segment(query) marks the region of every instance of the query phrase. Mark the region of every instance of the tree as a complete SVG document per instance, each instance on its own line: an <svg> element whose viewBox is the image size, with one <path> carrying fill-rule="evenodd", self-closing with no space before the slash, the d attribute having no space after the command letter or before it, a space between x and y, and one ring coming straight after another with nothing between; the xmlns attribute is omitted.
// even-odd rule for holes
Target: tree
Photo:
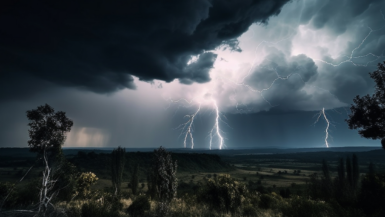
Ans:
<svg viewBox="0 0 385 217"><path fill-rule="evenodd" d="M118 148L113 150L111 154L111 169L112 175L111 175L113 187L115 188L115 196L120 195L121 189L122 178L125 162L125 149L119 146Z"/></svg>
<svg viewBox="0 0 385 217"><path fill-rule="evenodd" d="M350 187L354 186L353 185L353 177L352 166L351 161L349 157L347 157L346 160L346 166L347 180L349 184Z"/></svg>
<svg viewBox="0 0 385 217"><path fill-rule="evenodd" d="M358 198L359 202L358 204L364 211L368 216L385 216L385 208L384 204L385 198L385 174L376 174L374 164L370 162L368 172L362 180L361 183L361 190Z"/></svg>
<svg viewBox="0 0 385 217"><path fill-rule="evenodd" d="M130 182L131 186L132 192L135 196L138 192L139 181L138 174L138 164L136 164L133 171L131 179L131 184Z"/></svg>
<svg viewBox="0 0 385 217"><path fill-rule="evenodd" d="M151 196L159 201L157 209L158 216L166 216L169 208L169 204L176 194L177 190L178 180L176 176L177 166L177 161L173 162L170 153L168 152L161 146L160 148L154 151L154 156L152 164L152 169L150 174L151 186L147 185L152 189L152 193L156 194Z"/></svg>
<svg viewBox="0 0 385 217"><path fill-rule="evenodd" d="M227 213L232 212L230 213L235 213L239 207L241 207L243 197L248 193L245 185L239 183L230 177L230 175L226 175L220 176L214 179L209 179L199 195L199 201L200 201L208 205L211 209L215 210L220 213L223 212Z"/></svg>
<svg viewBox="0 0 385 217"><path fill-rule="evenodd" d="M39 202L40 200L38 212L45 216L47 210L52 200L58 191L54 191L54 186L57 181L58 180L53 178L55 172L50 164L52 163L55 157L61 153L61 146L63 145L66 138L66 133L69 132L73 124L72 120L68 119L65 114L65 112L60 111L56 112L52 107L47 104L40 106L36 109L26 111L29 121L28 126L30 127L29 134L30 139L28 143L30 151L39 153L44 164L42 184L40 189Z"/></svg>
<svg viewBox="0 0 385 217"><path fill-rule="evenodd" d="M358 159L356 155L354 154L353 153L352 160L352 165L353 169L352 173L353 179L353 188L356 190L358 186L359 178L360 175L359 170Z"/></svg>
<svg viewBox="0 0 385 217"><path fill-rule="evenodd" d="M340 183L341 186L344 185L345 178L345 174L344 159L342 158L340 158L339 161L337 168L338 175L338 179Z"/></svg>
<svg viewBox="0 0 385 217"><path fill-rule="evenodd" d="M348 119L346 120L348 124L350 129L358 129L359 134L364 138L377 139L381 139L381 143L383 148L385 149L385 60L384 64L378 63L378 69L372 73L369 73L371 78L375 81L376 85L375 92L371 97L369 94L362 97L357 96L353 99L354 105L352 104L351 109L350 107L351 113Z"/></svg>
<svg viewBox="0 0 385 217"><path fill-rule="evenodd" d="M28 130L30 139L28 142L29 148L30 146L30 151L35 152L42 154L46 153L50 157L60 153L62 144L63 145L66 138L66 133L71 131L70 130L73 125L73 121L66 117L65 112L59 111L55 113L55 111L52 107L47 104L43 105L45 106L40 106L36 109L26 111L28 120L30 121L27 125L31 128Z"/></svg>
<svg viewBox="0 0 385 217"><path fill-rule="evenodd" d="M323 198L323 199L328 200L332 197L333 191L333 186L329 170L329 167L326 161L326 160L323 159L322 164L323 178L322 176L321 183L321 189L322 193L321 194Z"/></svg>

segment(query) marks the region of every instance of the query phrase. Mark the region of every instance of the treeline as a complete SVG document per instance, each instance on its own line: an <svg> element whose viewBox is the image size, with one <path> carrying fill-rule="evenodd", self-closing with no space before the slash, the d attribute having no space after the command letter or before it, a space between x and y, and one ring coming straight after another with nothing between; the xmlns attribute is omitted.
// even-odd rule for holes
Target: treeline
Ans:
<svg viewBox="0 0 385 217"><path fill-rule="evenodd" d="M221 160L221 159L218 155L208 154L171 153L172 158L178 162L178 172L226 172L234 169L229 164ZM100 153L79 151L77 155L76 155L68 160L75 165L82 171L92 171L99 177L107 179L110 179L111 161L111 154ZM125 152L126 165L123 173L123 177L125 180L129 179L131 173L136 165L139 165L138 171L140 178L146 178L147 169L151 167L151 163L154 153L150 152Z"/></svg>
<svg viewBox="0 0 385 217"><path fill-rule="evenodd" d="M333 179L330 173L330 167L327 162L328 161L323 160L322 165L322 172L321 177L314 173L311 177L308 186L308 195L314 200L324 201L333 208L333 212L338 216L385 216L385 207L383 202L385 201L385 178L384 174L376 173L375 167L373 163L369 164L366 174L360 175L357 155L352 154L352 158L348 157L339 159L337 167L337 176Z"/></svg>

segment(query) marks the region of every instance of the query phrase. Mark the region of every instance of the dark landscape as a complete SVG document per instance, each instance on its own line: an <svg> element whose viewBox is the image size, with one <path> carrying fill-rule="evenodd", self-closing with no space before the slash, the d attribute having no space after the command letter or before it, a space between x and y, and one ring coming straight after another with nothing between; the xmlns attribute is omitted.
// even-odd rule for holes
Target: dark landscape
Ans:
<svg viewBox="0 0 385 217"><path fill-rule="evenodd" d="M377 0L92 0L6 0L0 2L0 217L385 217L385 0Z"/></svg>

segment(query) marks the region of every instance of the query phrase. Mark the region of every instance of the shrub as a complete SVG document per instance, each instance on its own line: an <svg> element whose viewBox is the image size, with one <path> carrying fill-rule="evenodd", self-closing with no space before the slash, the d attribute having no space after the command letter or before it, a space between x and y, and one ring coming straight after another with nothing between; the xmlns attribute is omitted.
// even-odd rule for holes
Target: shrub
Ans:
<svg viewBox="0 0 385 217"><path fill-rule="evenodd" d="M81 209L81 217L118 217L120 216L118 211L119 210L115 208L115 204L110 201L106 200L102 202L92 200L87 203L83 204L82 208Z"/></svg>
<svg viewBox="0 0 385 217"><path fill-rule="evenodd" d="M29 182L24 186L14 186L16 185L8 182L2 183L0 181L0 206L3 206L3 208L7 208L26 207L30 206L36 203L39 199L39 190L37 187L40 183L40 179L36 179Z"/></svg>
<svg viewBox="0 0 385 217"><path fill-rule="evenodd" d="M230 175L223 175L225 176L220 176L214 180L208 180L205 187L200 194L200 201L207 204L211 208L220 212L224 211L227 213L229 212L234 213L241 204L243 196L247 194L247 190L245 185L240 184L230 177Z"/></svg>
<svg viewBox="0 0 385 217"><path fill-rule="evenodd" d="M98 178L94 173L90 172L82 172L77 180L77 186L78 192L77 192L80 196L85 197L89 195L90 193L90 189L91 185L95 184L98 179Z"/></svg>
<svg viewBox="0 0 385 217"><path fill-rule="evenodd" d="M9 182L0 182L0 206L4 206L2 207L7 208L14 206L16 204L17 204L15 193L13 192L15 188L15 184L13 184Z"/></svg>
<svg viewBox="0 0 385 217"><path fill-rule="evenodd" d="M336 216L331 206L325 202L319 201L308 200L308 199L302 197L298 197L293 199L292 199L289 204L283 207L282 210L283 215L287 217L322 217L326 216L329 217Z"/></svg>
<svg viewBox="0 0 385 217"><path fill-rule="evenodd" d="M82 217L81 209L77 207L73 206L69 206L66 210L66 212L64 213L66 213L68 217Z"/></svg>
<svg viewBox="0 0 385 217"><path fill-rule="evenodd" d="M259 207L265 209L275 209L279 207L282 200L282 199L278 194L277 196L274 192L270 194L263 194L260 198Z"/></svg>
<svg viewBox="0 0 385 217"><path fill-rule="evenodd" d="M243 207L243 212L242 212L244 217L256 217L258 216L257 211L252 205L247 205Z"/></svg>
<svg viewBox="0 0 385 217"><path fill-rule="evenodd" d="M138 196L129 207L128 206L127 212L130 216L137 217L135 216L139 217L144 216L145 212L149 210L150 210L151 206L149 201L147 197L143 196Z"/></svg>

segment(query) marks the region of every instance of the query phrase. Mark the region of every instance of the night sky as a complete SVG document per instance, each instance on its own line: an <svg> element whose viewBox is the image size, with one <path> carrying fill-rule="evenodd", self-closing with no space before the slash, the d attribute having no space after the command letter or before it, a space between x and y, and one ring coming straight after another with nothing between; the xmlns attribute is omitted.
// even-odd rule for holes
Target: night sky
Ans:
<svg viewBox="0 0 385 217"><path fill-rule="evenodd" d="M326 141L331 147L348 146L380 146L380 142L361 138L355 130L349 130L345 120L348 116L350 104L355 96L373 93L374 84L368 73L377 69L377 64L385 60L385 1L355 0L268 0L96 0L18 1L0 1L0 147L27 147L28 131L26 111L47 103L59 111L63 111L74 121L74 125L66 140L65 147L145 147L192 148L210 148L293 147L326 147ZM330 124L328 129L325 116Z"/></svg>

